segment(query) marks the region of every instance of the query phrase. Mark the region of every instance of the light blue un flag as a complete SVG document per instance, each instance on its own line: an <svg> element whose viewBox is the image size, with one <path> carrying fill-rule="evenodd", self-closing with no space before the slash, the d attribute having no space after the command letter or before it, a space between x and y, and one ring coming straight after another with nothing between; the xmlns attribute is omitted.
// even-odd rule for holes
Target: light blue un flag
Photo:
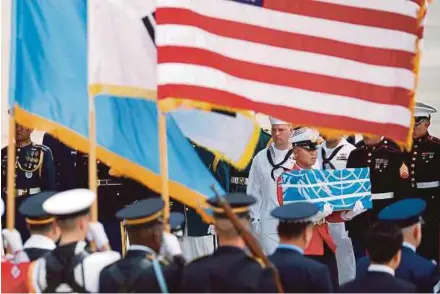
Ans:
<svg viewBox="0 0 440 294"><path fill-rule="evenodd" d="M284 172L280 183L284 204L291 203L308 201L316 204L321 208L325 203L329 203L335 211L352 209L357 201L361 201L364 207L368 209L372 207L371 196L371 191L370 172L368 168L357 168L355 169L329 170L295 170Z"/></svg>

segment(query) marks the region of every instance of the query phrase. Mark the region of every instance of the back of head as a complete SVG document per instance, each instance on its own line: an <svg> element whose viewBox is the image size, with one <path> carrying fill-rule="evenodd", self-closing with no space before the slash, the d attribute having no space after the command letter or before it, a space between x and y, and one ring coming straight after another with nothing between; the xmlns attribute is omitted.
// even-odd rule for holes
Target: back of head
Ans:
<svg viewBox="0 0 440 294"><path fill-rule="evenodd" d="M379 222L374 225L370 231L367 237L366 248L369 256L372 263L381 264L388 264L393 261L396 256L400 252L403 240L403 238L401 230L396 224L387 222Z"/></svg>

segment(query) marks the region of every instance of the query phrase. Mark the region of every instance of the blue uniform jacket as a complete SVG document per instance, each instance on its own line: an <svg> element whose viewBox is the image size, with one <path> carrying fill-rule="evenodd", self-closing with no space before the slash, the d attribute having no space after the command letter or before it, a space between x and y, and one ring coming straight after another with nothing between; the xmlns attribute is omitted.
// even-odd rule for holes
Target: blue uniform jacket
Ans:
<svg viewBox="0 0 440 294"><path fill-rule="evenodd" d="M437 292L439 291L440 283L439 285L440 277L439 268L430 261L423 257L417 254L411 249L405 246L402 246L402 254L400 266L397 268L395 273L396 277L410 282L416 286L419 292L428 293L432 293L434 288L437 287ZM357 264L357 277L361 277L365 275L370 264L370 261L368 257L362 257Z"/></svg>

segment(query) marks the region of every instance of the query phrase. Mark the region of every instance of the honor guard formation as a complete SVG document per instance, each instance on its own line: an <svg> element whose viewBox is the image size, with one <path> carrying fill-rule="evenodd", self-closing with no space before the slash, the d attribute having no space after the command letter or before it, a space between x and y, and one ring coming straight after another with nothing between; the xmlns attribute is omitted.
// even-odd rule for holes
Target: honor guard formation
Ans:
<svg viewBox="0 0 440 294"><path fill-rule="evenodd" d="M292 124L270 117L271 133L261 132L252 162L244 170L237 170L209 151L193 145L200 158L225 191L225 195L208 199L204 205L214 218L212 223L206 222L195 208L173 200L169 203L171 212L168 217L165 212L167 203L157 194L135 181L118 175L117 171L98 161L98 195L88 189L88 155L67 146L46 133L42 145L31 142L32 130L17 124L16 130L15 187L15 229L5 229L7 197L7 148L2 148L2 292L48 292L52 293L89 292L116 293L169 292L200 293L293 292L394 293L411 292L440 293L439 251L440 209L440 140L428 132L432 115L437 109L422 102L415 105L412 150L404 151L386 137L363 136L362 141L349 143L350 138L341 136L321 136L317 130ZM320 206L312 199L305 201L291 201L284 198L282 175L289 172L333 171L368 167L371 186L371 208L358 201L349 210L334 210L330 203ZM97 223L91 220L91 208L96 199L100 211Z"/></svg>

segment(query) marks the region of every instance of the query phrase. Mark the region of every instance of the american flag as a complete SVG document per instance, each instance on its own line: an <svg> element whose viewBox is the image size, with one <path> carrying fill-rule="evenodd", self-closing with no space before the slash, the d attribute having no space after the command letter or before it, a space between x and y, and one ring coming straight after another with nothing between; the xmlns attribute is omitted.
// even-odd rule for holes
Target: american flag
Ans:
<svg viewBox="0 0 440 294"><path fill-rule="evenodd" d="M242 0L256 5L222 0L159 0L157 9L158 89L159 99L171 101L175 97L236 109L252 109L300 125L314 126L322 129L375 134L386 136L402 144L409 143L412 118L412 108L417 81L419 50L419 42L423 33L423 21L427 7L424 0L413 1L401 0Z"/></svg>

